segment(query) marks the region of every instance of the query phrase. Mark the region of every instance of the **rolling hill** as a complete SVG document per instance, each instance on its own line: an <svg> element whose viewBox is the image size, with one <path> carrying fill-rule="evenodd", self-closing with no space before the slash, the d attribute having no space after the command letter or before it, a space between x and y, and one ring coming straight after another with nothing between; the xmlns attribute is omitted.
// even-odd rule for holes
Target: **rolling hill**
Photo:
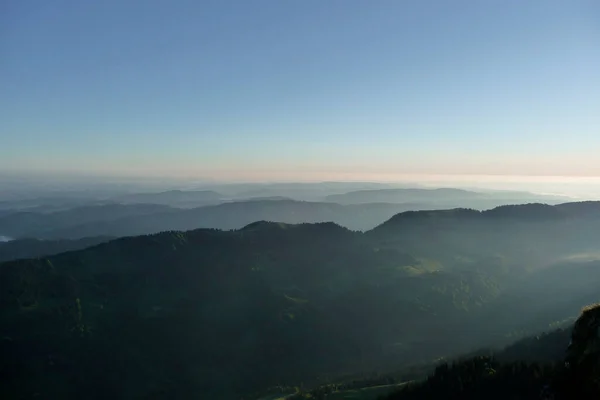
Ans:
<svg viewBox="0 0 600 400"><path fill-rule="evenodd" d="M418 207L418 205L372 204L343 206L332 203L304 202L283 199L266 199L223 203L217 205L186 209L171 208L167 206L146 204L132 205L108 205L93 207L77 208L56 213L17 212L0 217L0 233L14 238L31 237L50 239L75 239L92 236L128 236L155 233L168 230L188 230L200 228L237 229L258 220L269 220L287 223L312 223L332 221L354 230L370 229L397 213Z"/></svg>
<svg viewBox="0 0 600 400"><path fill-rule="evenodd" d="M406 203L402 204L382 203L354 204L345 205L323 202L307 202L275 198L268 199L228 202L216 205L187 209L183 209L154 204L107 204L94 206L78 207L58 212L14 212L0 216L0 235L16 238L65 239L77 239L96 236L129 236L155 233L168 230L188 230L200 228L231 229L238 229L257 220L268 220L289 223L302 223L333 222L353 230L370 230L397 214L410 210L435 210L435 204ZM595 203L591 202L578 206L577 213L584 213L587 206L594 213ZM568 203L561 206L561 214L568 214L571 207ZM488 214L495 213L499 219L506 208L498 208ZM559 208L548 207L549 212L558 212ZM524 213L534 210L525 207ZM410 218L410 213L399 218ZM511 209L509 216L518 211ZM523 219L534 216L523 215Z"/></svg>
<svg viewBox="0 0 600 400"><path fill-rule="evenodd" d="M172 190L156 193L134 193L111 198L115 203L124 204L157 204L180 208L192 208L207 205L218 204L222 202L224 198L223 194L208 190Z"/></svg>
<svg viewBox="0 0 600 400"><path fill-rule="evenodd" d="M433 205L438 209L461 207L465 208L486 209L502 205L541 202L555 204L568 201L568 197L541 195L525 192L504 192L500 191L490 192L482 192L452 188L387 188L383 189L361 190L327 196L324 200L344 204L389 203L415 203Z"/></svg>

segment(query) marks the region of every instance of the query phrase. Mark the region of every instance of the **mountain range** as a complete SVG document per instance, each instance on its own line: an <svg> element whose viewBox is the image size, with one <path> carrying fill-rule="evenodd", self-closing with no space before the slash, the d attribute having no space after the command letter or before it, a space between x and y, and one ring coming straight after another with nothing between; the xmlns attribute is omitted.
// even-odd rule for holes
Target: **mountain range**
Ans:
<svg viewBox="0 0 600 400"><path fill-rule="evenodd" d="M4 210L0 215L0 235L12 238L65 239L76 239L95 236L126 236L155 233L167 230L187 230L199 228L238 229L257 220L269 220L287 223L320 222L333 222L353 230L369 230L398 213L410 210L431 210L464 207L482 210L502 205L522 202L543 201L550 204L558 203L562 198L515 192L482 193L456 189L425 189L403 188L368 190L325 196L323 201L297 201L280 195L243 200L241 196L270 193L264 190L244 191L238 188L234 199L211 190L194 191L172 190L167 192L130 194L103 200L95 199L93 204L69 206L64 204L59 209L51 208L45 203L32 208ZM301 190L292 185L288 190ZM59 207L54 203L50 203L50 207Z"/></svg>
<svg viewBox="0 0 600 400"><path fill-rule="evenodd" d="M10 378L0 391L3 398L47 397L52 398L194 398L229 399L247 396L275 385L316 385L330 377L376 370L388 371L459 354L487 345L504 346L525 334L541 331L574 318L581 306L596 301L600 275L598 258L600 219L600 203L590 202L552 206L540 204L501 207L486 211L462 209L400 213L372 230L358 233L331 222L292 224L258 221L236 230L198 229L121 238L56 255L0 263L0 334L4 356L0 362L0 373ZM253 201L243 205L252 210Z"/></svg>

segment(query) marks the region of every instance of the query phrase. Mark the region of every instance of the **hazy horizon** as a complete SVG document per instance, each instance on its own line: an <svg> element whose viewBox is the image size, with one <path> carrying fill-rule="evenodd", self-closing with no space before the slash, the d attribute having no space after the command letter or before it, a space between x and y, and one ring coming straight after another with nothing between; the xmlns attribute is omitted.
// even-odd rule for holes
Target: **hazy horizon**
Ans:
<svg viewBox="0 0 600 400"><path fill-rule="evenodd" d="M75 190L88 190L109 185L116 185L129 188L129 191L144 191L155 192L172 189L193 190L214 186L243 184L258 185L283 184L354 183L400 185L429 188L457 188L477 190L523 191L539 194L564 196L577 200L593 200L600 199L600 177L529 176L481 175L395 175L391 174L383 175L332 175L327 179L297 179L290 178L257 180L247 179L218 179L206 177L158 176L138 176L74 174L39 173L19 174L0 174L0 186L6 189L29 188L52 191L67 188Z"/></svg>

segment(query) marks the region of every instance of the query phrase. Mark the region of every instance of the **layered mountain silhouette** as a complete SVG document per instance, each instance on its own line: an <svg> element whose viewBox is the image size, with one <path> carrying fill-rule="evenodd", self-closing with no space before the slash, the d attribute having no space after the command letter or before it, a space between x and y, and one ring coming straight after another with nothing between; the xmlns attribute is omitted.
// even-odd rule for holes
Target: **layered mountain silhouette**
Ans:
<svg viewBox="0 0 600 400"><path fill-rule="evenodd" d="M525 202L534 202L559 203L567 201L567 197L544 195L537 195L532 193L507 191L480 192L453 188L387 188L384 189L359 190L341 194L333 194L326 197L327 201L343 204L388 203L406 203L435 204L439 208L467 207L472 208L489 208L503 204L517 204Z"/></svg>
<svg viewBox="0 0 600 400"><path fill-rule="evenodd" d="M307 202L281 199L277 198L224 203L218 205L186 209L174 208L162 205L126 205L116 204L72 209L55 213L16 212L0 217L0 233L15 238L32 237L48 239L75 239L92 236L129 236L155 233L167 230L188 230L200 228L239 229L248 224L260 220L273 220L287 223L320 222L332 221L354 230L360 230L372 228L399 212L420 207L414 204L371 204L344 206L332 203Z"/></svg>
<svg viewBox="0 0 600 400"><path fill-rule="evenodd" d="M375 203L342 205L337 203L296 201L279 197L227 202L210 206L183 209L162 204L106 204L77 207L54 212L18 211L0 215L0 234L13 238L76 239L95 236L129 236L155 233L167 230L188 230L200 228L239 229L248 224L258 220L270 220L288 223L321 222L333 222L353 230L369 230L401 212L412 210L431 210L440 209L440 202ZM212 196L213 192L194 192L176 191L153 194L133 195L134 199L165 201L172 196L183 196L182 201L198 194ZM478 204L466 202L465 206L477 209L484 209L505 204L507 200L497 199ZM450 208L462 205L463 201L446 201L444 208ZM471 196L478 197L484 195L474 192L466 192Z"/></svg>
<svg viewBox="0 0 600 400"><path fill-rule="evenodd" d="M402 213L367 233L355 232L331 222L295 224L259 220L237 230L200 229L121 238L76 251L0 264L0 372L9 382L0 386L2 398L194 398L228 399L244 397L275 385L317 385L327 377L377 370L386 371L456 355L487 345L504 346L526 333L542 331L576 316L578 310L596 296L600 278L595 260L600 224L600 208L598 202L555 206L533 205L500 208L484 212L469 210L428 211ZM516 313L520 318L499 318Z"/></svg>
<svg viewBox="0 0 600 400"><path fill-rule="evenodd" d="M217 204L223 201L225 196L214 191L208 190L197 190L193 191L175 190L155 193L135 193L111 198L111 200L122 204L154 204L167 205L172 207L191 208L206 205Z"/></svg>

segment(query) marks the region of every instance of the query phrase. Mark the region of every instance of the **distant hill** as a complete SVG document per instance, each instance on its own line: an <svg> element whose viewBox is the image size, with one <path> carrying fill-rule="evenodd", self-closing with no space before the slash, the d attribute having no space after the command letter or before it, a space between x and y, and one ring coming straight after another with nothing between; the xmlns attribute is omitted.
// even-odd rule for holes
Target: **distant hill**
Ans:
<svg viewBox="0 0 600 400"><path fill-rule="evenodd" d="M284 197L300 201L323 201L327 195L342 193L356 190L394 188L402 185L370 182L318 182L316 183L281 183L259 184L255 183L223 184L205 186L201 189L208 190L212 190L221 193L229 199L234 200L241 200L250 198L273 197Z"/></svg>
<svg viewBox="0 0 600 400"><path fill-rule="evenodd" d="M333 222L353 230L370 230L397 214L410 210L424 210L414 214L399 215L389 221L387 226L405 218L420 218L430 215L441 215L432 204L406 203L401 204L379 203L340 205L335 203L319 202L305 202L276 198L221 203L217 205L186 209L173 208L168 206L147 204L133 204L127 205L115 204L81 207L54 213L17 212L0 216L0 235L16 238L31 237L49 239L75 239L94 236L126 236L155 233L167 230L188 230L200 228L237 229L258 220L267 220L288 223L321 222ZM497 208L484 215L500 219L507 218L540 218L542 213L554 213L558 215L576 215L595 212L596 203L592 202L573 206L562 205L557 208L541 205L534 208ZM443 212L456 215L457 210ZM474 215L478 215L476 211L464 211ZM427 214L427 209L435 214ZM521 217L518 210L523 210Z"/></svg>
<svg viewBox="0 0 600 400"><path fill-rule="evenodd" d="M258 220L268 220L288 223L321 222L332 221L354 230L370 229L398 213L419 206L414 204L401 205L391 204L372 204L343 206L331 203L303 202L276 198L223 203L218 205L187 209L179 209L158 205L118 205L78 208L58 213L45 214L37 213L14 213L0 217L0 233L12 237L32 237L52 239L73 239L91 236L126 236L155 233L167 230L188 230L200 228L236 229Z"/></svg>
<svg viewBox="0 0 600 400"><path fill-rule="evenodd" d="M78 207L89 206L94 206L113 203L109 201L105 201L92 197L88 198L70 197L50 197L40 196L42 197L24 198L20 198L13 200L4 200L0 201L0 215L17 211L47 212L56 212Z"/></svg>
<svg viewBox="0 0 600 400"><path fill-rule="evenodd" d="M73 240L50 240L28 239L21 239L4 242L0 241L0 262L19 259L34 258L52 255L69 251L78 250L102 243L114 239L110 237L92 237Z"/></svg>
<svg viewBox="0 0 600 400"><path fill-rule="evenodd" d="M568 201L566 197L540 195L524 192L480 192L451 188L438 188L434 189L416 188L396 188L392 189L363 190L327 196L325 200L342 204L358 204L384 202L389 203L414 203L435 205L437 209L450 208L464 208L487 209L502 205L536 202L557 203Z"/></svg>
<svg viewBox="0 0 600 400"><path fill-rule="evenodd" d="M437 200L462 200L485 197L482 194L475 192L459 189L445 188L434 189L412 188L395 188L393 189L361 190L340 194L327 196L327 201L343 204L355 204L379 202L390 203L417 202Z"/></svg>
<svg viewBox="0 0 600 400"><path fill-rule="evenodd" d="M56 212L42 212L20 211L14 212L0 216L0 234L13 238L69 238L67 237L53 236L52 232L76 226L98 223L107 223L124 218L133 217L142 218L149 215L158 213L165 215L178 210L167 206L148 204L131 205L113 204L95 205L78 207ZM73 237L77 239L89 236L100 236L104 234L92 234Z"/></svg>
<svg viewBox="0 0 600 400"><path fill-rule="evenodd" d="M408 211L397 214L376 228L378 230L393 229L398 225L404 224L408 221L420 221L434 224L447 222L458 223L480 221L482 222L496 220L500 221L512 220L510 221L518 220L545 221L557 219L565 219L571 217L584 217L590 214L595 214L600 213L600 202L593 202L585 206L579 203L564 204L553 206L545 204L534 203L528 204L499 206L492 209L481 211L472 209L462 208L439 210Z"/></svg>
<svg viewBox="0 0 600 400"><path fill-rule="evenodd" d="M155 193L138 193L125 195L113 198L112 200L118 203L129 204L154 204L167 205L173 207L190 208L213 204L217 204L223 201L224 196L214 191L206 190L187 191L181 190L172 190L168 191Z"/></svg>
<svg viewBox="0 0 600 400"><path fill-rule="evenodd" d="M398 214L366 234L378 240L384 240L388 243L396 243L416 251L425 251L439 258L450 259L461 256L466 260L487 255L497 257L489 260L491 266L503 262L502 257L509 255L513 258L521 260L520 270L547 264L556 260L559 255L583 253L600 245L595 233L599 226L600 219L600 202L594 203L551 206L540 204L535 204L512 206L502 206L491 210L483 211L462 209L433 211L407 212Z"/></svg>

